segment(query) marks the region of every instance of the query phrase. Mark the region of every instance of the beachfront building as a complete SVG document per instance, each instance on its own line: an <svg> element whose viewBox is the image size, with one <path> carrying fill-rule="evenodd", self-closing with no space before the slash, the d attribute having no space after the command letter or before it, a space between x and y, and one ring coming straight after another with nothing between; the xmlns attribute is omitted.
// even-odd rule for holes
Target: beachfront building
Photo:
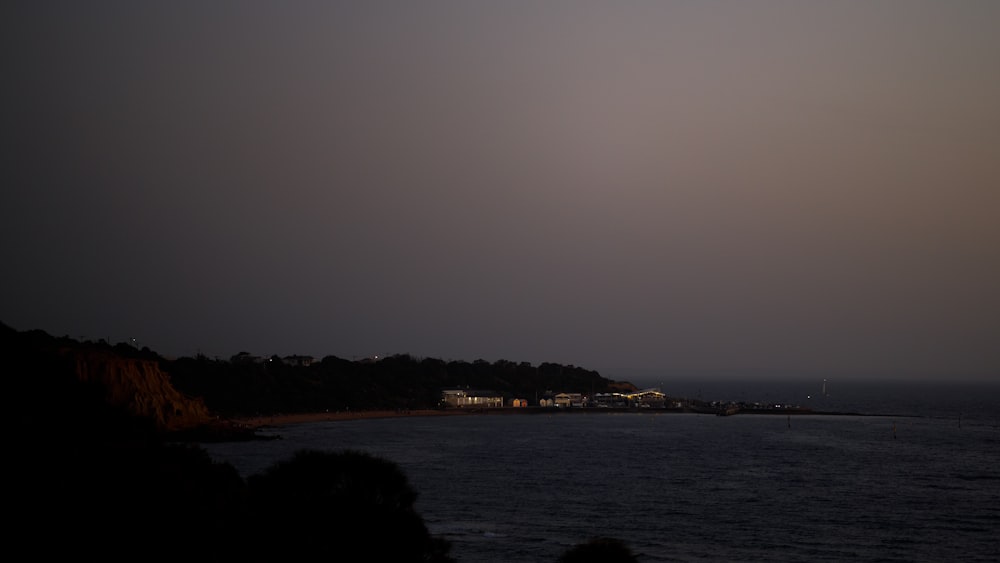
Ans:
<svg viewBox="0 0 1000 563"><path fill-rule="evenodd" d="M630 406L630 401L627 395L616 392L611 393L598 393L593 396L593 406L604 408L622 408Z"/></svg>
<svg viewBox="0 0 1000 563"><path fill-rule="evenodd" d="M447 389L442 391L442 399L447 406L456 407L499 407L503 406L503 397L494 391L484 390L456 389Z"/></svg>
<svg viewBox="0 0 1000 563"><path fill-rule="evenodd" d="M581 407L585 405L585 399L583 395L579 393L557 393L554 398L554 405L558 407Z"/></svg>
<svg viewBox="0 0 1000 563"><path fill-rule="evenodd" d="M666 396L658 389L652 388L635 392L627 395L631 403L640 407L663 408L666 403Z"/></svg>

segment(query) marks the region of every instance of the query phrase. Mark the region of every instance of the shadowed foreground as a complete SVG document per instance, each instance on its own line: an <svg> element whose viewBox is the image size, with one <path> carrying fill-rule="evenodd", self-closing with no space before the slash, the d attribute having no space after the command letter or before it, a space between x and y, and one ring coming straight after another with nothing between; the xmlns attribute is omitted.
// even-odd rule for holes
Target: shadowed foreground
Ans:
<svg viewBox="0 0 1000 563"><path fill-rule="evenodd" d="M362 452L341 452L299 451L292 459L277 463L262 474L249 477L250 518L254 522L267 522L266 533L257 535L252 551L244 555L250 560L269 561L292 559L319 558L328 560L429 561L450 562L448 543L430 535L422 519L413 509L417 494L411 487L404 473L393 463Z"/></svg>
<svg viewBox="0 0 1000 563"><path fill-rule="evenodd" d="M156 370L122 371L122 363L106 350L95 350L37 332L18 333L0 324L0 352L6 361L9 430L4 459L8 478L6 547L24 559L39 560L73 558L115 561L241 563L308 560L349 562L374 561L453 563L449 542L431 535L414 505L418 495L400 468L392 462L360 451L302 451L244 480L232 465L213 461L205 450L191 441L183 423L203 417L201 402L178 395Z"/></svg>

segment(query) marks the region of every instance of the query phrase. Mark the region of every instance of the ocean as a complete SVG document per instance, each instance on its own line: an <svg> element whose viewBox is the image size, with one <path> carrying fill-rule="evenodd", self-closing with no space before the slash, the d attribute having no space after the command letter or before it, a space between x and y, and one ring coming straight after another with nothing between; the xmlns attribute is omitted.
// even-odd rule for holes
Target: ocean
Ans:
<svg viewBox="0 0 1000 563"><path fill-rule="evenodd" d="M679 387L690 398L737 400L808 406L815 410L857 413L842 415L812 414L801 415L741 414L733 416L647 412L392 418L300 424L273 430L281 440L202 445L214 459L231 463L246 477L301 449L364 450L399 464L419 494L416 507L432 532L452 542L452 555L460 562L555 562L567 548L597 536L621 539L641 561L713 562L718 561L852 561L881 562L1000 561L1000 384L955 384L847 383L806 390L793 383L753 384L691 382L691 389Z"/></svg>

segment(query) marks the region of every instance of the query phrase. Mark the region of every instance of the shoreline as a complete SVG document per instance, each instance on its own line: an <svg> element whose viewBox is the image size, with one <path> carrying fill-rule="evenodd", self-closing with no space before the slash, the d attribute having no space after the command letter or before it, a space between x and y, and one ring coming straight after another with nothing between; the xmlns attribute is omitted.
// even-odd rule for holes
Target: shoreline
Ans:
<svg viewBox="0 0 1000 563"><path fill-rule="evenodd" d="M488 414L515 415L548 414L597 414L630 413L666 414L681 413L704 414L715 414L714 411L701 411L689 409L642 409L632 408L568 409L552 407L492 407L480 408L369 410L262 415L251 417L236 417L228 419L230 423L242 428L250 430L281 427L306 423L413 417L460 416L471 416ZM820 415L891 416L859 413L816 411L804 409L763 409L761 410L742 410L726 416L733 416L758 414L765 415Z"/></svg>
<svg viewBox="0 0 1000 563"><path fill-rule="evenodd" d="M232 423L244 428L253 430L272 427L280 427L297 424L331 421L342 421L407 417L447 416L481 414L474 410L463 411L458 409L452 410L420 409L344 411L265 415L250 417L238 417L227 419Z"/></svg>

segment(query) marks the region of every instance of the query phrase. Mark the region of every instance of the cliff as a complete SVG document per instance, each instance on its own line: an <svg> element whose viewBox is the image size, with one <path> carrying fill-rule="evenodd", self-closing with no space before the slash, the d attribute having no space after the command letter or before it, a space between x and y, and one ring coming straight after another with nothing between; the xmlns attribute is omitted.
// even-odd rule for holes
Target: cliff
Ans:
<svg viewBox="0 0 1000 563"><path fill-rule="evenodd" d="M158 434L173 433L220 425L202 398L195 398L176 389L165 371L161 370L158 356L128 347L112 347L102 343L81 343L67 337L57 338L38 330L18 332L0 323L0 357L4 358L6 394L16 399L8 403L8 410L22 435L73 436L78 440L86 433L108 437L112 418L124 416Z"/></svg>
<svg viewBox="0 0 1000 563"><path fill-rule="evenodd" d="M150 360L122 357L110 351L85 349L81 350L65 349L61 351L71 359L76 377L80 382L97 384L105 390L105 399L109 405L123 408L131 414L151 419L158 430L171 431L188 430L208 424L213 418L203 400L184 396L171 385L168 375L161 370L158 363Z"/></svg>
<svg viewBox="0 0 1000 563"><path fill-rule="evenodd" d="M632 383L609 380L593 370L547 362L534 366L526 362L447 361L431 358L416 358L403 354L385 357L377 361L349 361L330 355L305 367L273 356L268 362L224 361L202 357L168 360L145 348L141 350L123 343L113 346L105 342L79 342L68 337L56 338L40 330L20 332L0 323L0 356L8 359L10 396L20 397L14 408L16 418L28 429L37 429L40 417L71 421L63 432L84 428L83 420L95 421L95 415L112 416L108 409L140 420L135 421L161 433L172 433L174 439L197 441L252 438L252 432L233 420L262 415L370 410L423 410L441 408L441 389L484 389L511 398L537 397L546 392L587 392L636 391Z"/></svg>

